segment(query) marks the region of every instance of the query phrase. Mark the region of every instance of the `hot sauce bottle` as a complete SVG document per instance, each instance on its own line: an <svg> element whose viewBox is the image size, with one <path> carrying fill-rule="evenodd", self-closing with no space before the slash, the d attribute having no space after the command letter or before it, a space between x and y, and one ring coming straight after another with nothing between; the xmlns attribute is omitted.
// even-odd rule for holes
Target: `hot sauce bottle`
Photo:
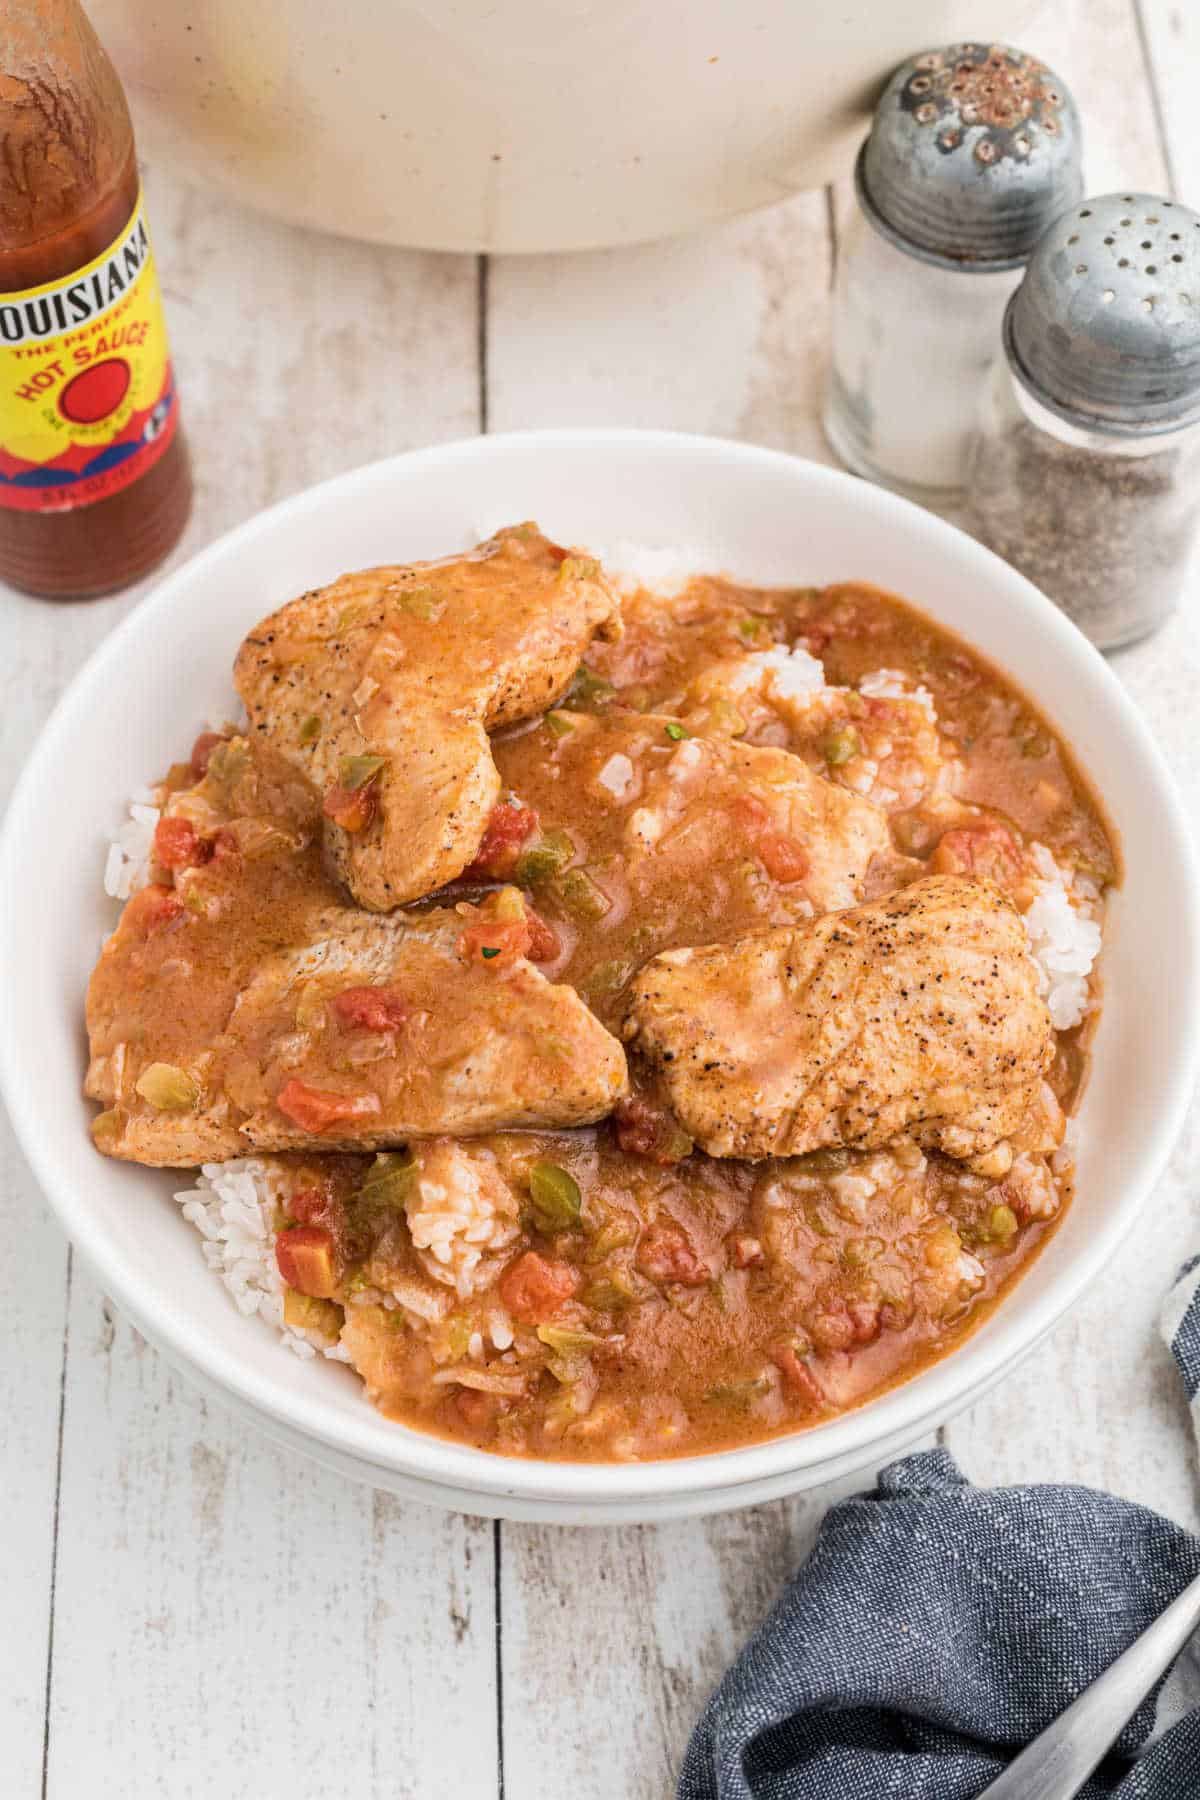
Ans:
<svg viewBox="0 0 1200 1800"><path fill-rule="evenodd" d="M136 581L174 546L189 515L191 482L155 267L147 231L129 113L122 87L78 0L5 0L0 10L0 579L34 594L65 599L99 595Z"/></svg>

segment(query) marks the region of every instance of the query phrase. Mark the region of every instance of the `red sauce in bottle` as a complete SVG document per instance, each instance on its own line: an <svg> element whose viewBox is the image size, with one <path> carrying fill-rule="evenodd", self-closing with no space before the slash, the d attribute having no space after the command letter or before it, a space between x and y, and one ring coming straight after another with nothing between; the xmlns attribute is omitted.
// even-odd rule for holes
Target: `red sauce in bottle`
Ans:
<svg viewBox="0 0 1200 1800"><path fill-rule="evenodd" d="M121 83L77 0L13 0L0 17L0 579L35 594L66 599L109 593L146 573L173 547L187 521L192 484L154 265L142 209L132 129Z"/></svg>

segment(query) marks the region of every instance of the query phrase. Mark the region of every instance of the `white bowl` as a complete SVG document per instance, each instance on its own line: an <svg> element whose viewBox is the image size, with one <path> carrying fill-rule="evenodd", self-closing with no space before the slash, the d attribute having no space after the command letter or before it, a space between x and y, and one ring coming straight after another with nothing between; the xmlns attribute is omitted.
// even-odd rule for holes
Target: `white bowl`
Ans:
<svg viewBox="0 0 1200 1800"><path fill-rule="evenodd" d="M170 577L106 642L64 696L29 760L0 841L0 1075L23 1147L52 1206L109 1294L175 1363L281 1440L353 1475L408 1496L484 1514L577 1522L664 1518L734 1507L809 1487L892 1454L985 1390L1039 1341L1113 1254L1161 1172L1193 1086L1200 979L1197 884L1183 813L1151 735L1102 658L1030 584L964 535L906 502L845 475L768 451L711 439L632 431L547 431L451 444L381 462L298 495L240 527ZM100 892L103 856L130 793L179 754L206 716L232 706L229 665L244 629L277 604L354 566L445 554L501 520L534 516L562 541L696 547L703 565L769 584L861 579L895 590L962 635L1015 679L1074 747L1105 801L1127 857L1124 887L1113 899L1104 961L1105 1009L1083 1113L1078 1198L1045 1252L991 1318L959 1350L900 1387L827 1425L743 1450L656 1463L593 1466L506 1459L445 1442L380 1418L344 1367L298 1362L258 1320L239 1317L169 1195L180 1177L108 1162L91 1148L83 1099L83 987L113 909Z"/></svg>

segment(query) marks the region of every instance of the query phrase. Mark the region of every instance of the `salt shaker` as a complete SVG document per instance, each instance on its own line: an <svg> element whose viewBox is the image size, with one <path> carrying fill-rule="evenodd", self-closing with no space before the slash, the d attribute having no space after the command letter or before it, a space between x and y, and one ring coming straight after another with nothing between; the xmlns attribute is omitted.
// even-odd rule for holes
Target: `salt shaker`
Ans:
<svg viewBox="0 0 1200 1800"><path fill-rule="evenodd" d="M986 43L963 43L919 55L900 66L886 87L855 168L857 207L840 248L834 298L832 355L824 415L825 432L839 457L852 470L932 506L952 506L961 496L981 380L995 353L1004 309L1032 249L1051 220L1082 194L1081 137L1077 113L1067 89L1045 65L1016 49Z"/></svg>
<svg viewBox="0 0 1200 1800"><path fill-rule="evenodd" d="M1002 354L987 381L970 469L968 509L976 535L1039 585L1101 649L1114 649L1146 635L1164 621L1178 599L1200 518L1200 215L1177 203L1137 192L1092 198L1057 219L1039 245L1005 314Z"/></svg>

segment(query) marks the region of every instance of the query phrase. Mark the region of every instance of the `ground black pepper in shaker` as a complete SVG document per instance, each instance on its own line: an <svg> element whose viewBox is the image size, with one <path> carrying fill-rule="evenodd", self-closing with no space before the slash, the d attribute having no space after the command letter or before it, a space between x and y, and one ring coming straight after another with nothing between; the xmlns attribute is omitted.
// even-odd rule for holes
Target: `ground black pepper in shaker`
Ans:
<svg viewBox="0 0 1200 1800"><path fill-rule="evenodd" d="M1101 649L1114 649L1146 635L1162 623L1178 601L1200 516L1200 216L1177 202L1126 192L1088 200L1057 219L1038 246L1004 316L1004 350L985 386L978 434L970 464L968 510L977 535L1044 590Z"/></svg>

